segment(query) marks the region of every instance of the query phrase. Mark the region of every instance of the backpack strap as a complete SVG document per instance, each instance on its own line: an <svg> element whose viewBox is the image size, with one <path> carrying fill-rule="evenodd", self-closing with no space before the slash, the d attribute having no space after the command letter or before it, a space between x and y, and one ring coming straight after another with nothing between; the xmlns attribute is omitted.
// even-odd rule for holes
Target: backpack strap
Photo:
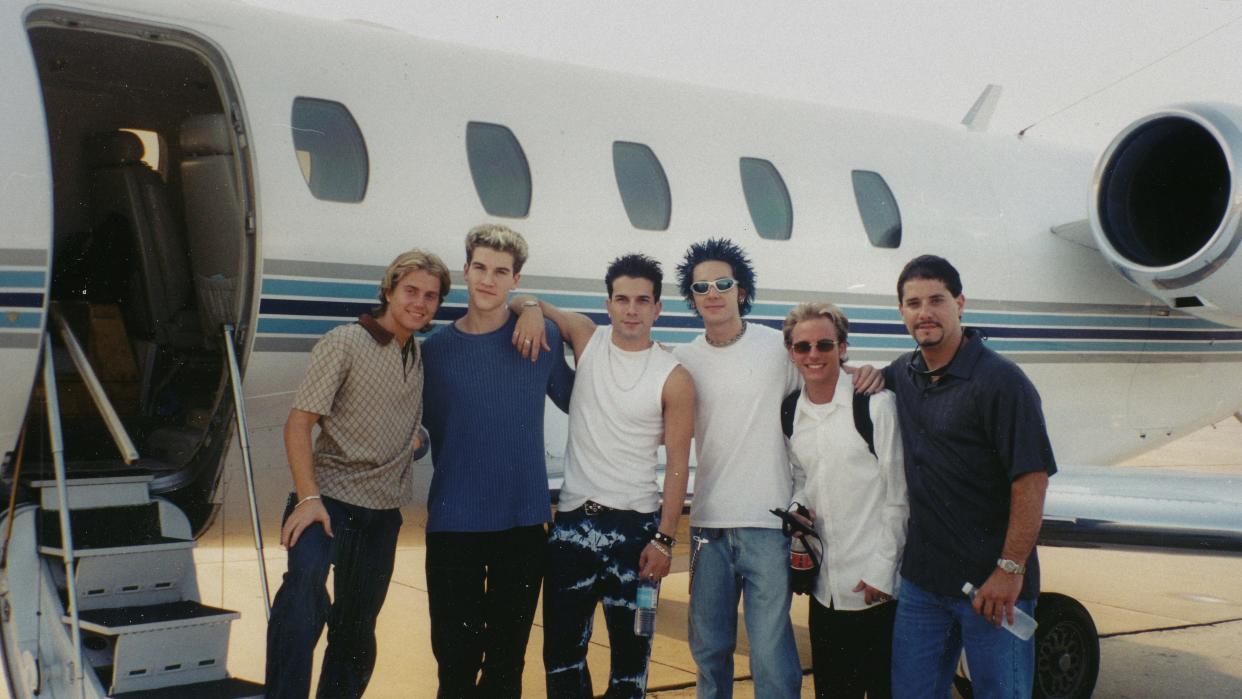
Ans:
<svg viewBox="0 0 1242 699"><path fill-rule="evenodd" d="M869 410L870 395L854 393L853 398L853 415L855 427L859 434L866 442L869 450L873 456L877 456L874 445L874 426Z"/></svg>
<svg viewBox="0 0 1242 699"><path fill-rule="evenodd" d="M801 393L801 389L796 389L785 397L782 402L780 411L781 423L784 435L788 438L792 437L794 420L797 403Z"/></svg>
<svg viewBox="0 0 1242 699"><path fill-rule="evenodd" d="M874 436L874 426L869 411L870 395L854 393L852 398L853 418L855 427L859 435L866 441L869 450L875 457ZM802 391L798 389L787 395L782 401L780 415L783 433L788 439L792 436L797 404Z"/></svg>

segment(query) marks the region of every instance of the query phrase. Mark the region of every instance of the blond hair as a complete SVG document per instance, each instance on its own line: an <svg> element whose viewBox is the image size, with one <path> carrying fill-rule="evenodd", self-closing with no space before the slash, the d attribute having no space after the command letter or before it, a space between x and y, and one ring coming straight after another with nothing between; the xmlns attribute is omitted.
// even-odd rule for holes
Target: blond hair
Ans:
<svg viewBox="0 0 1242 699"><path fill-rule="evenodd" d="M783 334L786 347L790 347L792 343L792 332L797 323L818 318L824 318L829 320L836 330L838 342L847 342L849 322L842 310L833 304L825 302L809 302L798 304L788 313L783 323ZM842 364L847 360L843 352L841 358Z"/></svg>
<svg viewBox="0 0 1242 699"><path fill-rule="evenodd" d="M418 249L412 249L398 255L387 268L380 282L378 296L380 304L379 313L385 312L388 306L387 295L392 292L398 281L411 271L424 271L438 278L440 285L440 303L444 301L451 289L451 280L449 270L442 260L435 254Z"/></svg>
<svg viewBox="0 0 1242 699"><path fill-rule="evenodd" d="M484 247L500 252L512 254L514 262L513 274L519 274L529 254L528 246L522 235L501 224L482 224L471 229L467 235L465 243L466 247L467 265L472 261L472 253L478 247Z"/></svg>

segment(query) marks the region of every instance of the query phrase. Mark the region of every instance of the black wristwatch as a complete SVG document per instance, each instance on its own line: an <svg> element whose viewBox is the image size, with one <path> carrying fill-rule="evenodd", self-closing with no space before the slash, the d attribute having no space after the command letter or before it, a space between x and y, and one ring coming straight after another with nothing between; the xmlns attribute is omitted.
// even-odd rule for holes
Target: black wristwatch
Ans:
<svg viewBox="0 0 1242 699"><path fill-rule="evenodd" d="M671 550L676 545L677 541L674 537L670 536L659 531L657 531L653 536L652 540L667 547Z"/></svg>

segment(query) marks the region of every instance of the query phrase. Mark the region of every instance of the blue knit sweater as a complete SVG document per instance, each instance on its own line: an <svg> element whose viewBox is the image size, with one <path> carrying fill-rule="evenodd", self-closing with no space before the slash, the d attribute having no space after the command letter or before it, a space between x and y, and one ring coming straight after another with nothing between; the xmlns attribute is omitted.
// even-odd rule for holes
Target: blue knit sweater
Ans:
<svg viewBox="0 0 1242 699"><path fill-rule="evenodd" d="M574 376L564 360L562 339L556 325L547 320L547 336L553 351L541 353L536 363L523 359L510 342L517 319L513 316L497 331L479 335L463 333L451 323L435 331L422 345L425 371L423 424L430 434L434 472L429 493L427 531L485 532L549 522L550 506L545 459L544 428L545 393L563 410L567 410Z"/></svg>

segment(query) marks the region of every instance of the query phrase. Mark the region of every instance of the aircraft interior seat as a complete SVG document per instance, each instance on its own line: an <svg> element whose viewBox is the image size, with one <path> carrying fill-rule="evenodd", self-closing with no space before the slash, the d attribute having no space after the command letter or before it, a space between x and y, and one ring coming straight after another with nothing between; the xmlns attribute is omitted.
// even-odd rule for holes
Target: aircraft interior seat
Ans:
<svg viewBox="0 0 1242 699"><path fill-rule="evenodd" d="M138 338L176 347L190 347L201 343L200 332L190 302L191 285L189 261L182 233L170 206L165 184L158 174L142 161L144 148L136 134L120 131L93 133L87 140L87 161L90 168L90 187L93 225L90 235L118 237L127 251L131 273L123 306L128 328Z"/></svg>
<svg viewBox="0 0 1242 699"><path fill-rule="evenodd" d="M241 247L244 234L230 123L223 113L194 115L182 123L179 138L182 154L181 169L187 236L203 332L209 338L219 334L221 325L236 318L235 293L241 258Z"/></svg>

